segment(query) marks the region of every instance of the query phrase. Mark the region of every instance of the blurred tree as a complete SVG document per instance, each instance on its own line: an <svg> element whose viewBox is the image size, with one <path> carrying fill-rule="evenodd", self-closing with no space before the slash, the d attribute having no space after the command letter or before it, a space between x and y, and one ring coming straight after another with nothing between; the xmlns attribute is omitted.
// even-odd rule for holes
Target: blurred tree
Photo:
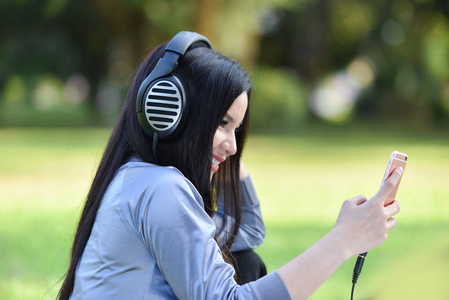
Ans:
<svg viewBox="0 0 449 300"><path fill-rule="evenodd" d="M82 74L89 80L92 92L96 93L96 88L104 73L105 65L104 53L108 43L113 37L107 29L97 9L88 1L8 1L0 11L0 34L4 42L0 47L0 71L0 82L5 82L6 78L15 75L25 78L30 91L42 75L49 74L65 80L70 76L76 73Z"/></svg>
<svg viewBox="0 0 449 300"><path fill-rule="evenodd" d="M102 86L111 84L121 91L126 83L133 68L143 55L157 44L172 37L179 30L193 30L207 35L218 49L237 59L247 66L253 65L258 51L262 22L259 16L260 10L290 1L282 0L251 1L197 0L186 1L182 0L134 0L130 1L82 0L77 1L63 0L24 0L3 3L0 13L0 35L4 41L0 47L0 91L7 80L15 75L25 80L27 89L32 90L40 76L47 74L58 77L65 81L74 74L80 74L88 80L90 87L89 103L94 112L99 108L95 102Z"/></svg>
<svg viewBox="0 0 449 300"><path fill-rule="evenodd" d="M74 74L81 74L88 80L90 87L89 103L93 113L99 111L95 101L102 85L113 85L118 90L122 90L135 64L146 48L166 39L179 28L185 25L170 21L171 9L160 10L161 5L159 1L104 1L100 0L90 1L85 0L73 1L67 0L55 1L51 0L43 1L25 0L5 3L0 11L0 35L4 41L0 47L0 91L9 77L16 76L26 79L27 89L31 90L42 75L51 74L65 80ZM178 14L189 15L189 10L180 9ZM172 1L182 6L183 1ZM177 26L165 26L168 24L177 24ZM176 18L180 23L183 18Z"/></svg>
<svg viewBox="0 0 449 300"><path fill-rule="evenodd" d="M303 92L314 89L324 77L344 69L359 56L365 56L375 68L375 81L371 88L363 93L357 103L357 111L364 116L391 117L387 112L402 109L410 119L431 124L437 120L447 120L449 109L449 40L449 7L446 0L385 0L377 1L335 0L247 0L130 0L126 1L86 0L21 0L2 2L0 12L0 95L7 95L10 103L19 103L18 96L12 96L17 89L27 89L17 94L31 103L33 90L41 83L40 78L52 78L63 84L75 75L80 75L89 82L89 101L95 121L98 110L108 107L107 102L117 102L114 107L118 108L131 73L142 56L157 44L170 38L179 30L192 30L205 34L220 51L238 60L255 75L267 76L271 72L286 79L286 85L277 89L290 88L292 82L297 82ZM278 67L286 67L289 72L277 72ZM267 82L276 82L282 85L284 81L275 79ZM297 99L304 104L307 99ZM262 101L272 101L265 97Z"/></svg>
<svg viewBox="0 0 449 300"><path fill-rule="evenodd" d="M296 72L291 68L275 68L268 66L259 66L254 70L253 75L254 87L252 93L254 100L252 103L253 108L251 112L251 132L276 133L284 132L289 133L296 132L298 128L304 127L307 113L306 96L306 90L303 85Z"/></svg>
<svg viewBox="0 0 449 300"><path fill-rule="evenodd" d="M275 66L292 66L312 90L323 77L343 69L355 58L362 55L370 59L375 69L375 82L369 91L362 94L357 105L359 114L364 117L401 118L414 122L431 125L436 125L448 117L444 113L442 90L449 80L449 26L448 22L449 8L446 1L437 0L419 1L394 0L390 1L339 1L319 0L275 11L281 20L277 29L263 38L259 62Z"/></svg>

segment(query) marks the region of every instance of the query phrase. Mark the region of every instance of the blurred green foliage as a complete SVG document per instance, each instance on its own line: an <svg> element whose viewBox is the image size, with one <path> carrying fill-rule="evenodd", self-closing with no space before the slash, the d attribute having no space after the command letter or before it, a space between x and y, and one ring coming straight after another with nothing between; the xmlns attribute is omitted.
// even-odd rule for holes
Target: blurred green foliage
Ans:
<svg viewBox="0 0 449 300"><path fill-rule="evenodd" d="M57 114L67 108L86 112L79 124L110 125L121 106L133 70L144 55L156 45L171 38L179 30L192 30L206 35L218 50L241 62L248 70L255 70L255 83L260 92L255 91L255 102L261 105L253 109L255 128L260 128L260 120L266 120L267 108L286 112L292 110L289 114L277 113L270 127L278 131L289 130L309 120L311 115L333 122L349 122L359 119L387 120L396 119L400 110L401 121L435 128L449 124L449 8L444 0L342 1L312 0L254 0L250 1L200 0L183 1L179 0L87 1L22 0L2 2L0 12L0 110L19 112L12 122L5 112L0 113L0 126L27 125L29 120L26 106L33 107L37 114ZM362 56L369 65L374 78L367 87L348 86L352 83L335 81L337 86L322 87L323 79L335 77ZM54 126L65 126L64 122L54 122ZM299 102L295 105L291 102L294 97ZM318 93L318 99L310 97ZM335 107L327 112L327 106ZM68 122L72 127L77 122ZM321 107L313 110L313 105Z"/></svg>
<svg viewBox="0 0 449 300"><path fill-rule="evenodd" d="M284 132L293 131L290 129L296 129L304 124L307 111L307 105L306 88L297 75L294 70L285 68L275 68L268 66L260 66L252 72L252 77L254 82L253 93L253 98L251 114L251 124L252 132L262 132L271 133L279 131Z"/></svg>

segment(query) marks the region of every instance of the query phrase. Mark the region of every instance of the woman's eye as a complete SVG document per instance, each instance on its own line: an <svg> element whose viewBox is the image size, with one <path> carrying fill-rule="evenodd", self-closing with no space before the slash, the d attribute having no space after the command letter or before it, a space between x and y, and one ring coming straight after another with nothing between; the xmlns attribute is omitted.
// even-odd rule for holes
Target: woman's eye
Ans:
<svg viewBox="0 0 449 300"><path fill-rule="evenodd" d="M225 120L223 120L220 122L220 126L223 127L225 127L228 123L229 125L229 122Z"/></svg>

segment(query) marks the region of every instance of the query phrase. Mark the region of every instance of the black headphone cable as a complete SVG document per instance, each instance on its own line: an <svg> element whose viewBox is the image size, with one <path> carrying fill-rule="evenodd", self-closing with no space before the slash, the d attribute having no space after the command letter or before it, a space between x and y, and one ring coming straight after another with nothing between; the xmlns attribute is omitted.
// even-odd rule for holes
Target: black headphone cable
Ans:
<svg viewBox="0 0 449 300"><path fill-rule="evenodd" d="M352 285L351 296L351 300L353 300L353 296L355 285L361 272L363 266L367 253L367 252L358 255L357 259L353 272Z"/></svg>
<svg viewBox="0 0 449 300"><path fill-rule="evenodd" d="M153 153L153 157L156 164L159 165L156 155L156 149L158 138L157 132L154 132L153 139L152 147Z"/></svg>

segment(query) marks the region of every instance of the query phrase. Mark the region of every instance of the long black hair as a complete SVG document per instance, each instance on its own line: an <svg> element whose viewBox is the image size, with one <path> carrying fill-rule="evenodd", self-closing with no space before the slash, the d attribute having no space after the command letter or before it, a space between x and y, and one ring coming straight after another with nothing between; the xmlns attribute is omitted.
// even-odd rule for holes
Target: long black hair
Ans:
<svg viewBox="0 0 449 300"><path fill-rule="evenodd" d="M183 83L189 103L189 115L182 131L173 139L158 142L156 153L158 164L165 166L175 166L195 186L203 199L205 210L211 217L217 205L217 196L222 188L225 192L223 197L225 214L232 216L235 221L229 239L221 243L223 257L229 262L230 248L239 229L241 216L241 205L239 179L239 164L249 124L249 104L241 129L236 134L237 153L221 164L216 174L210 180L213 138L216 130L235 99L244 92L248 92L248 101L250 97L251 84L247 75L239 64L216 51L194 44L180 60L174 73ZM68 299L73 292L76 270L91 233L99 206L107 188L121 166L134 156L146 162L155 163L152 151L152 139L144 133L137 120L135 108L135 101L140 84L154 68L158 60L164 53L166 43L156 48L141 64L129 89L121 113L110 137L87 197L76 232L72 249L70 264L63 283L58 295L59 299Z"/></svg>

